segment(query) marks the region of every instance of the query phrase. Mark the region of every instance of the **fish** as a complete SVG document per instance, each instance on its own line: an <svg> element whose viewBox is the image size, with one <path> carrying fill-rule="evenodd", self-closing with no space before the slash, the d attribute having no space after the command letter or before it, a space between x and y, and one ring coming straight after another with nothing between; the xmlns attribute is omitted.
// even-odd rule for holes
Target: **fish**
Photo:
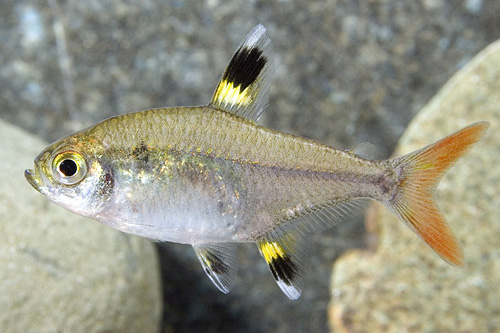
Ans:
<svg viewBox="0 0 500 333"><path fill-rule="evenodd" d="M255 243L281 290L290 300L299 298L305 284L304 278L307 250L312 236L355 214L369 199L380 203L391 211L445 261L452 265L463 266L464 256L460 244L434 200L436 186L444 173L484 135L490 123L482 121L472 124L438 141L407 155L385 160L368 160L349 150L340 150L309 139L284 133L262 126L257 123L268 103L270 82L274 72L273 51L265 26L258 24L247 36L234 54L219 81L210 103L206 106L157 108L115 116L56 141L43 150L34 160L34 168L25 170L26 180L39 192L55 203L74 213L93 219L112 228L160 242L173 242L191 245L207 276L220 291L227 294L235 284L238 268L237 243Z"/></svg>

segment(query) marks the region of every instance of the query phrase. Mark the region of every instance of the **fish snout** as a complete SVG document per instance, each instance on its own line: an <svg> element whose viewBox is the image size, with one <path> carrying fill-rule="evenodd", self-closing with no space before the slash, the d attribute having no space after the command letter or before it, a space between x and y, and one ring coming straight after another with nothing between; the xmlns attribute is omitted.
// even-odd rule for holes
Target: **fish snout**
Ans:
<svg viewBox="0 0 500 333"><path fill-rule="evenodd" d="M30 185L38 191L41 192L41 188L40 187L42 183L40 179L35 171L30 169L26 169L24 173L26 179Z"/></svg>

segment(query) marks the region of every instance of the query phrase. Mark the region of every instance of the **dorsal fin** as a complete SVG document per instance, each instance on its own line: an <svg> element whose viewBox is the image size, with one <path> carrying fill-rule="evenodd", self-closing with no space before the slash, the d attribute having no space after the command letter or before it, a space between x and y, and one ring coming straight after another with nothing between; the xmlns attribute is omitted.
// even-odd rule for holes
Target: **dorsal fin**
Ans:
<svg viewBox="0 0 500 333"><path fill-rule="evenodd" d="M199 261L202 265L205 272L212 282L216 285L218 289L224 293L228 293L234 285L236 279L238 268L238 263L237 250L235 245L231 243L221 243L211 244L206 243L202 244L193 244L192 246Z"/></svg>
<svg viewBox="0 0 500 333"><path fill-rule="evenodd" d="M256 121L258 120L268 102L268 90L274 67L271 43L266 33L266 29L263 25L259 24L249 33L243 42L234 54L220 80L209 105L211 107L222 110Z"/></svg>

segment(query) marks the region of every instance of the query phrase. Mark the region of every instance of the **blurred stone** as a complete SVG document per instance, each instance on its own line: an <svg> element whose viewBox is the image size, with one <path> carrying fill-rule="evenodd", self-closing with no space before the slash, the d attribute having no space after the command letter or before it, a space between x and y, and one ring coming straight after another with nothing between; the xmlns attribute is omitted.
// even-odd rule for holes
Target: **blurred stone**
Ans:
<svg viewBox="0 0 500 333"><path fill-rule="evenodd" d="M342 257L335 264L332 279L332 297L329 313L332 330L346 332L445 332L459 331L466 332L491 332L500 330L500 283L500 260L498 210L500 203L500 103L500 40L478 54L467 66L457 73L416 117L401 140L396 155L401 155L417 149L475 121L485 120L491 123L488 133L467 155L454 166L443 179L437 191L438 202L446 218L462 243L467 265L462 269L448 265L430 250L420 239L380 205L373 205L366 221L369 228L376 232L377 243L375 253L356 251Z"/></svg>
<svg viewBox="0 0 500 333"><path fill-rule="evenodd" d="M0 140L2 144L0 151L0 258L0 327L3 332L158 332L161 316L161 294L158 262L155 249L149 241L121 233L63 210L35 191L26 181L23 175L24 168L32 167L34 158L46 144L30 135L0 120Z"/></svg>

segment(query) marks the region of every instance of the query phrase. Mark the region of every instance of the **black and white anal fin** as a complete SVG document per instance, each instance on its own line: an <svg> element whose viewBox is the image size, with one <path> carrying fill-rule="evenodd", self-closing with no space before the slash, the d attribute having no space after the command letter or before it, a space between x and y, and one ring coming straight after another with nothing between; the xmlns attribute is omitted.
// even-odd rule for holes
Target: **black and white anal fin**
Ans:
<svg viewBox="0 0 500 333"><path fill-rule="evenodd" d="M238 264L237 249L235 245L231 243L220 243L208 244L193 244L193 248L205 272L212 282L216 285L218 289L224 293L227 293L231 290L235 283L238 269Z"/></svg>
<svg viewBox="0 0 500 333"><path fill-rule="evenodd" d="M268 91L271 78L274 71L274 67L271 43L266 33L266 29L263 25L259 24L249 33L241 45L234 54L220 80L209 105L214 108L226 111L254 121L258 120L268 102Z"/></svg>
<svg viewBox="0 0 500 333"><path fill-rule="evenodd" d="M281 289L290 299L297 299L301 294L304 283L304 264L311 235L319 232L351 216L362 208L367 201L361 198L347 201L326 203L321 207L317 207L303 214L297 213L297 215L282 223L272 231L256 242L261 253L268 265L274 278Z"/></svg>
<svg viewBox="0 0 500 333"><path fill-rule="evenodd" d="M293 300L300 297L304 283L304 269L303 267L305 255L304 239L295 234L290 235L277 231L269 234L257 243L260 252L266 261L274 278L281 289L287 297Z"/></svg>

